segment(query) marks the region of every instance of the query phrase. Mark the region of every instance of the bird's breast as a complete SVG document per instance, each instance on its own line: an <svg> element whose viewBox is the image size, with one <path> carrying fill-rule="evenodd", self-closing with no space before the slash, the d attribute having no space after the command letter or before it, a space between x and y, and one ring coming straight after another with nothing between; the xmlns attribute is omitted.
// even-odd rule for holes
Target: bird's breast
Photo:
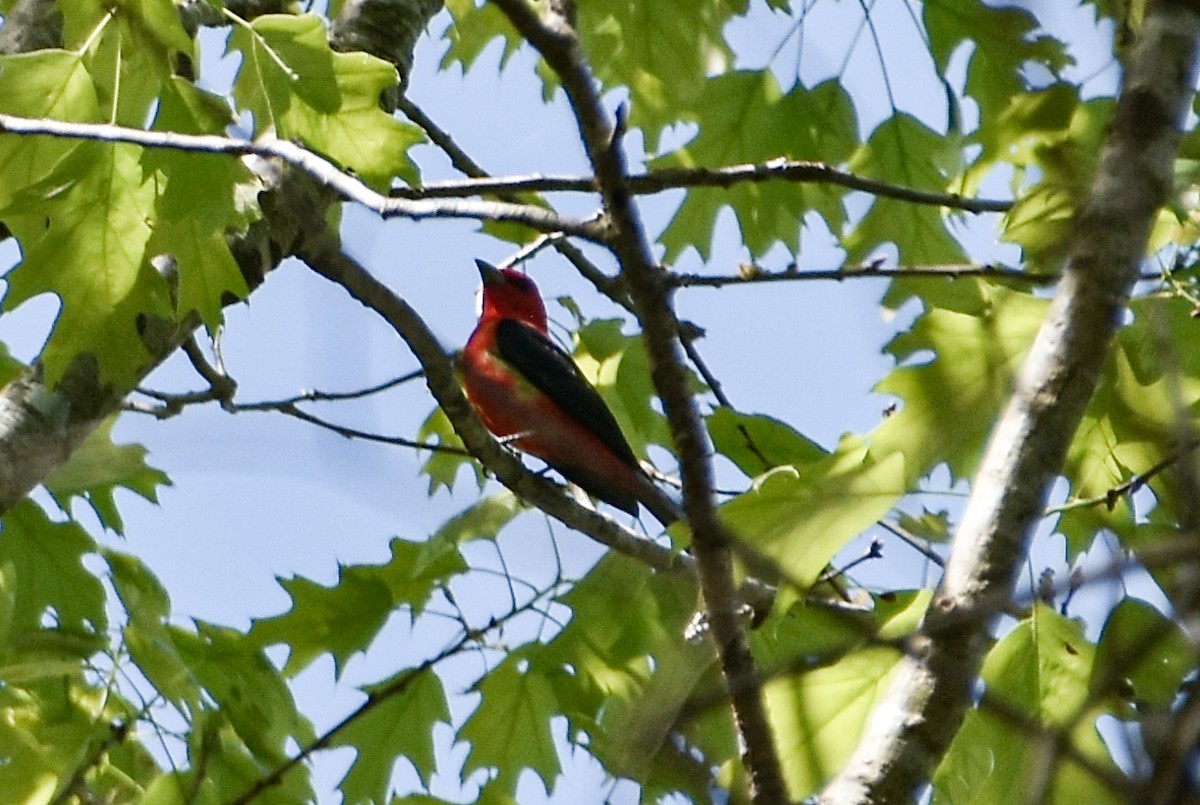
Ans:
<svg viewBox="0 0 1200 805"><path fill-rule="evenodd" d="M532 423L545 413L537 390L517 373L502 359L490 350L466 350L463 356L462 367L465 392L492 434L502 438L529 431Z"/></svg>

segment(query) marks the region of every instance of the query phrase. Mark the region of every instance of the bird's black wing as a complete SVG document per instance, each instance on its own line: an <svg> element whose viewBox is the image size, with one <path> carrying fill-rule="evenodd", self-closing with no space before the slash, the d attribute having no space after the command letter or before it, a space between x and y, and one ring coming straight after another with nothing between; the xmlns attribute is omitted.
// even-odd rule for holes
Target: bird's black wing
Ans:
<svg viewBox="0 0 1200 805"><path fill-rule="evenodd" d="M500 320L496 328L496 342L500 357L509 364L564 411L596 436L625 463L634 468L641 467L611 411L596 390L583 375L571 357L549 339L533 328L514 320Z"/></svg>

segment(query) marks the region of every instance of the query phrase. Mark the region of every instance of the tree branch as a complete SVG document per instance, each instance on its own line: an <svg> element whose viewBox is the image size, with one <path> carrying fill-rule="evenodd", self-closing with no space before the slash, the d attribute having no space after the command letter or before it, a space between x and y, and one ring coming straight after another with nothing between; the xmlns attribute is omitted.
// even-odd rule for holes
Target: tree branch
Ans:
<svg viewBox="0 0 1200 805"><path fill-rule="evenodd" d="M399 108L408 116L410 120L424 130L427 135L450 159L455 168L473 180L486 181L491 178L487 171L459 146L450 134L441 128L414 103L407 99L402 99ZM561 238L554 241L553 247L569 261L583 277L593 284L596 289L615 303L633 313L632 306L620 282L602 272L571 242ZM520 197L514 192L498 189L495 194L502 200L519 203Z"/></svg>
<svg viewBox="0 0 1200 805"><path fill-rule="evenodd" d="M417 312L339 248L332 237L315 232L300 249L299 255L313 271L340 286L353 298L382 317L406 343L422 366L428 387L468 449L503 484L523 499L572 528L661 572L689 572L689 559L649 540L600 513L584 507L566 495L561 487L527 470L516 457L497 442L485 428L464 396L450 357Z"/></svg>
<svg viewBox="0 0 1200 805"><path fill-rule="evenodd" d="M750 781L751 796L758 802L786 802L786 792L771 730L759 691L744 692L741 680L754 678L756 671L746 636L737 614L730 545L735 541L718 517L714 504L706 435L689 387L678 338L679 330L664 272L656 266L626 182L627 171L620 141L623 127L619 117L616 126L608 119L571 22L572 10L569 3L552 3L544 21L525 0L493 0L518 31L539 52L561 80L571 105L612 226L607 244L617 259L642 325L656 390L664 407L681 466L684 506L691 529L700 581L714 642L730 692L735 718L744 747L743 759Z"/></svg>
<svg viewBox="0 0 1200 805"><path fill-rule="evenodd" d="M681 288L720 288L728 286L797 281L838 281L868 278L903 279L957 279L975 277L1015 281L1030 285L1052 285L1061 278L1056 275L1039 275L1000 265L985 264L888 266L879 263L870 263L862 265L849 265L834 269L802 270L793 265L782 271L770 271L753 264L744 264L739 274L712 275L690 274L672 274L670 280L673 286Z"/></svg>
<svg viewBox="0 0 1200 805"><path fill-rule="evenodd" d="M404 218L415 220L434 218L462 218L523 224L541 232L563 232L598 241L603 235L603 224L564 217L542 207L518 203L453 199L431 200L411 200L384 196L321 156L287 140L265 139L251 141L212 135L195 135L172 132L151 131L114 125L27 118L0 114L0 132L22 135L126 143L153 149L167 149L187 152L277 158L295 167L338 195L343 200L353 202L386 218Z"/></svg>
<svg viewBox="0 0 1200 805"><path fill-rule="evenodd" d="M956 533L943 579L914 643L917 650L905 657L890 690L875 710L850 761L820 796L824 804L909 801L946 751L969 707L979 667L991 643L989 629L1014 583L1032 530L1098 378L1146 249L1151 223L1170 194L1179 132L1191 96L1200 16L1194 3L1164 0L1150 4L1127 63L1122 88L1104 144L1088 200L1077 210L1070 259L1047 317L1017 379L1015 391L995 430L975 480L967 509Z"/></svg>
<svg viewBox="0 0 1200 805"><path fill-rule="evenodd" d="M669 168L626 176L626 189L633 195L651 195L678 189L701 187L727 188L738 184L777 181L833 185L861 191L876 196L976 213L989 212L1007 212L1014 202L997 199L971 199L957 194L928 191L867 179L822 163L792 160L780 157L761 163L741 164L715 168ZM594 178L569 175L532 174L524 176L475 178L464 181L433 182L418 188L395 188L391 195L413 199L454 197L503 193L540 192L598 192Z"/></svg>

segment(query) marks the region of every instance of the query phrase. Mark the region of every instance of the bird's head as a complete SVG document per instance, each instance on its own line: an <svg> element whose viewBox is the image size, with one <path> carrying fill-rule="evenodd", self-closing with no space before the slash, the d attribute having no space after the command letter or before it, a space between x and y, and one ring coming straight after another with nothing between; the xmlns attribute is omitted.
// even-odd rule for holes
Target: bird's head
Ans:
<svg viewBox="0 0 1200 805"><path fill-rule="evenodd" d="M482 289L483 293L481 319L514 319L524 322L543 333L547 333L547 314L539 291L531 278L511 268L499 269L481 260L475 260L483 283Z"/></svg>

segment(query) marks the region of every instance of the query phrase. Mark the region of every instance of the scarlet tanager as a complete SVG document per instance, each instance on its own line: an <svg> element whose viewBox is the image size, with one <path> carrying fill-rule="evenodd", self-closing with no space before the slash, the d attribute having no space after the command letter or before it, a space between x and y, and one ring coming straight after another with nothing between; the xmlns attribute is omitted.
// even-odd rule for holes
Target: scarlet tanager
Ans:
<svg viewBox="0 0 1200 805"><path fill-rule="evenodd" d="M635 516L640 502L665 526L680 518L678 506L654 484L639 463L611 411L568 354L549 339L545 307L535 284L529 277L511 268L500 270L480 260L476 261L484 285L481 316L463 351L461 365L467 397L489 430L512 446L537 457L591 495Z"/></svg>

